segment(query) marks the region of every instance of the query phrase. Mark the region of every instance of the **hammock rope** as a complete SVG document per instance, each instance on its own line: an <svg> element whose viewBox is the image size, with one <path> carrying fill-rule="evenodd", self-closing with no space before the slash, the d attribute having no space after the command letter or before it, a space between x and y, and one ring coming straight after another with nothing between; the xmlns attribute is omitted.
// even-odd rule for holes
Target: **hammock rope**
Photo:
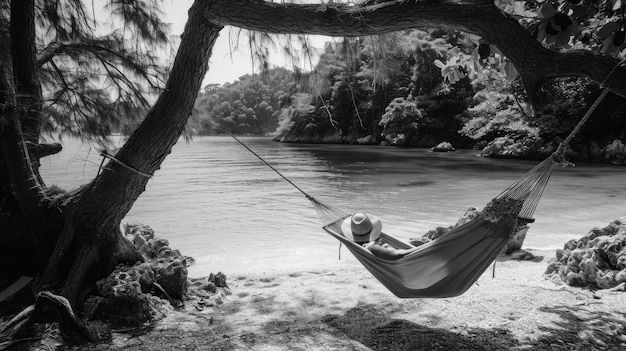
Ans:
<svg viewBox="0 0 626 351"><path fill-rule="evenodd" d="M586 112L579 122L572 130L563 142L560 144L555 153L557 157L562 157L564 154L566 148L574 137L580 130L587 121L591 115L606 96L610 92L610 88L606 85L610 80L619 67L620 67L626 63L626 58L621 60L618 64L616 64L601 83L600 86L604 88L600 95L596 99L590 108Z"/></svg>
<svg viewBox="0 0 626 351"><path fill-rule="evenodd" d="M241 145L255 156L267 166L276 173L282 178L290 184L307 198L312 198L312 196L307 193L286 177L269 163L262 157L254 151L233 134L229 130L222 126L221 126L229 135Z"/></svg>
<svg viewBox="0 0 626 351"><path fill-rule="evenodd" d="M295 184L295 183L285 176L273 166L257 153L223 126L221 127L235 140L246 149L250 152L279 176L286 181L302 194L312 203L315 210L323 225L329 224L337 220L337 218L343 218L348 217L349 213L336 207L322 203Z"/></svg>

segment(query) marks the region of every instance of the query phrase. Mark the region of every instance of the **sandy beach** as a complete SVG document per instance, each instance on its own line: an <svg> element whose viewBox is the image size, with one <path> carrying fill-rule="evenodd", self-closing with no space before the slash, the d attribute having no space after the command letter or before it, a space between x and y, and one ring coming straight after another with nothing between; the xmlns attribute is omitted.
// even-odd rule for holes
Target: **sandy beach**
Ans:
<svg viewBox="0 0 626 351"><path fill-rule="evenodd" d="M414 350L626 350L626 292L604 290L596 291L571 287L544 279L543 273L555 251L532 251L537 256L544 256L540 262L520 261L502 258L497 261L494 276L491 268L463 296L440 299L400 299L390 293L364 269L356 265L332 269L264 274L241 274L227 277L228 288L213 296L201 288L203 279L192 280L185 308L171 313L164 319L139 331L116 331L110 343L88 346L93 350ZM208 300L219 303L212 307Z"/></svg>

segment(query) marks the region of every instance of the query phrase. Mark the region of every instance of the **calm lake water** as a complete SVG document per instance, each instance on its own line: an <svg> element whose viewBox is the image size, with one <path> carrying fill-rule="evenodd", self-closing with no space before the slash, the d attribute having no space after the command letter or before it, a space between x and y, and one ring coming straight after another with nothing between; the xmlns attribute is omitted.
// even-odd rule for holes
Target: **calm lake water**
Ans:
<svg viewBox="0 0 626 351"><path fill-rule="evenodd" d="M305 197L230 137L196 137L189 143L180 140L126 218L126 222L138 222L151 226L158 236L168 239L171 246L196 259L196 264L189 269L192 276L201 276L221 270L227 274L278 270L284 271L326 268L344 264L356 264L356 260L344 249L338 262L338 242L325 234L314 209ZM477 151L463 150L452 153L433 153L428 150L370 146L284 144L272 142L270 138L244 137L243 141L301 188L322 202L349 211L364 210L382 217L384 231L406 239L420 235L434 227L454 224L469 206L481 207L534 166L536 162L490 159L476 156ZM613 220L626 215L626 167L578 164L574 167L556 168L535 214L536 222L532 225L525 242L527 248L560 248L566 240L580 237L594 227L603 227ZM101 159L96 150L78 140L64 140L64 152L43 160L42 172L47 184L72 189L91 180L97 173Z"/></svg>

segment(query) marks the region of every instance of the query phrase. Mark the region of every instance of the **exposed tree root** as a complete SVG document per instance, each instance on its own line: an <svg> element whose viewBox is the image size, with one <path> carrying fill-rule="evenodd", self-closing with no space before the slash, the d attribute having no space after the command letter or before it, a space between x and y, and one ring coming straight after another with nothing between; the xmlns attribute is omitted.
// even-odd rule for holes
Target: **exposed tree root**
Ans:
<svg viewBox="0 0 626 351"><path fill-rule="evenodd" d="M54 294L48 291L42 291L36 295L34 304L30 305L10 320L6 324L0 331L0 349L4 349L14 344L26 341L38 340L37 336L32 335L31 326L41 319L45 319L50 311L53 311L57 317L59 322L59 328L65 341L71 344L77 344L102 340L107 335L99 331L97 327L89 325L79 318L75 313L69 301L65 297Z"/></svg>

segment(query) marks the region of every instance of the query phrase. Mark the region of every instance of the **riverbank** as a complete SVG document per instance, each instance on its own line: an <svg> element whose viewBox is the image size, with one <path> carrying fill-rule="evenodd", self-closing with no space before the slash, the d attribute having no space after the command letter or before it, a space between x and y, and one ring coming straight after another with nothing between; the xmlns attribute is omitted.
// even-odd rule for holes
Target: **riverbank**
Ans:
<svg viewBox="0 0 626 351"><path fill-rule="evenodd" d="M443 299L399 299L391 294L359 265L342 266L337 269L316 270L267 274L241 274L227 277L228 293L220 295L221 304L208 306L204 291L192 282L185 309L171 313L148 330L130 333L115 333L111 343L91 346L89 350L379 350L507 350L516 349L539 350L618 350L626 349L626 293L605 290L596 292L567 286L544 279L543 274L555 251L533 251L534 255L545 257L540 261L520 261L503 258L497 261L494 279L490 268L463 296Z"/></svg>

